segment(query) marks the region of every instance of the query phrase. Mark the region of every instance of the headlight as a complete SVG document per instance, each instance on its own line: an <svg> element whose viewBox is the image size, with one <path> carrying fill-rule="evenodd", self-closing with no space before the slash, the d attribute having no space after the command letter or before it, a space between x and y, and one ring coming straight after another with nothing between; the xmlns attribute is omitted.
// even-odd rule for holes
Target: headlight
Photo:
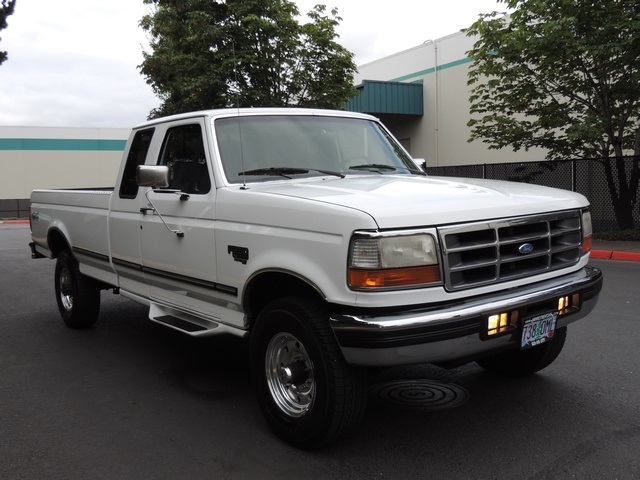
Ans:
<svg viewBox="0 0 640 480"><path fill-rule="evenodd" d="M429 234L387 235L378 235L362 233L355 235L351 242L349 262L349 286L354 289L380 289L418 287L441 283L441 278L437 252L434 238Z"/></svg>
<svg viewBox="0 0 640 480"><path fill-rule="evenodd" d="M590 252L592 244L592 232L593 234L592 221L590 211L586 210L582 212L582 254L584 255Z"/></svg>

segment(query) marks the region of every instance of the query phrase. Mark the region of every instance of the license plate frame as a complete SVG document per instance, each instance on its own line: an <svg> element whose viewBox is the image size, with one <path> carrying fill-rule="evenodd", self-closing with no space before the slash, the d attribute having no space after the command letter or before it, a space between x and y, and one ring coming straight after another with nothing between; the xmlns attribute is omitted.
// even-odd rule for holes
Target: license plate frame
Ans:
<svg viewBox="0 0 640 480"><path fill-rule="evenodd" d="M556 328L558 313L556 310L525 319L523 323L521 336L520 349L524 350L547 342L552 340Z"/></svg>

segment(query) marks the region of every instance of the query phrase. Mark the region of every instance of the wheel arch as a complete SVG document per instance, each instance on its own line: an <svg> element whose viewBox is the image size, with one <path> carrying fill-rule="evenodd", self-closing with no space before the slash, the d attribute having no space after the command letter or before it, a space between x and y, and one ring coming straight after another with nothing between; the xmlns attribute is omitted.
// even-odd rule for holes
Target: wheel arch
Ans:
<svg viewBox="0 0 640 480"><path fill-rule="evenodd" d="M244 309L247 314L250 328L264 307L271 302L277 299L289 296L302 296L315 298L321 301L325 301L326 297L318 287L308 279L289 271L281 270L266 270L255 273L249 280L244 290L242 301Z"/></svg>
<svg viewBox="0 0 640 480"><path fill-rule="evenodd" d="M53 227L55 228L51 228L47 234L47 242L52 258L57 258L61 252L66 250L70 251L73 255L72 249L70 243L64 233L57 228Z"/></svg>

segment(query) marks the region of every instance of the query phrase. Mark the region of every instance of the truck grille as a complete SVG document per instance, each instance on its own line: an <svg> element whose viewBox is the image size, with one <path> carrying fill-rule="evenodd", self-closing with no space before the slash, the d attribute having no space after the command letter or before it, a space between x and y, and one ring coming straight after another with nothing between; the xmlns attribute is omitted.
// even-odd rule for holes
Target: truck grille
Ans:
<svg viewBox="0 0 640 480"><path fill-rule="evenodd" d="M443 248L445 283L448 290L460 290L498 282L502 282L564 268L575 264L580 260L582 240L580 210L544 215L503 219L480 223L464 224L439 228L440 241Z"/></svg>

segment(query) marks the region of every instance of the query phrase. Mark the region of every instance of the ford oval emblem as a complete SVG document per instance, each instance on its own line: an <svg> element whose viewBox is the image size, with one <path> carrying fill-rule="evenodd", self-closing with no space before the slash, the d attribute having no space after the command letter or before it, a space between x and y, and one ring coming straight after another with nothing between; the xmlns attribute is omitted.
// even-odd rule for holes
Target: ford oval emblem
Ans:
<svg viewBox="0 0 640 480"><path fill-rule="evenodd" d="M530 253L533 251L534 247L531 243L525 243L521 245L518 248L519 253L525 255Z"/></svg>

